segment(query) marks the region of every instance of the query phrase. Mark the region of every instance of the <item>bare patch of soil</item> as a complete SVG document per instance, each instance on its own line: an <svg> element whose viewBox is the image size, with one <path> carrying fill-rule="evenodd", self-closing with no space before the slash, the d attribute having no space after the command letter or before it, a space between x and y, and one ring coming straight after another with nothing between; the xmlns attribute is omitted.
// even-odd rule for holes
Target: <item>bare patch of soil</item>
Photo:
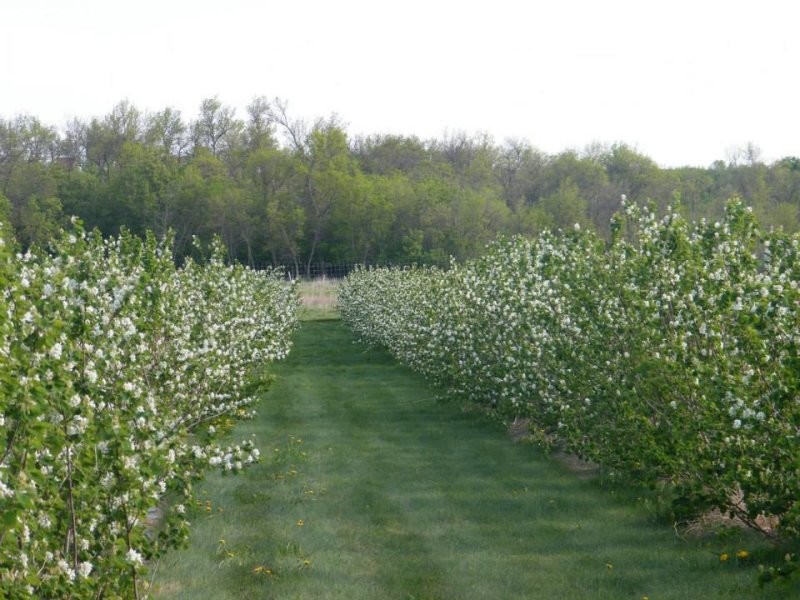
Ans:
<svg viewBox="0 0 800 600"><path fill-rule="evenodd" d="M533 439L530 424L530 419L522 419L518 418L508 425L508 432L513 442L530 441Z"/></svg>
<svg viewBox="0 0 800 600"><path fill-rule="evenodd" d="M568 453L561 450L554 450L551 455L555 460L567 468L571 472L575 474L579 477L590 478L598 475L600 471L599 466L594 463L584 460L573 454Z"/></svg>
<svg viewBox="0 0 800 600"><path fill-rule="evenodd" d="M595 464L588 461L584 460L573 454L566 452L561 449L554 449L550 455L554 460L565 467L571 472L580 477L593 477L599 473L599 467ZM509 435L514 442L533 442L542 441L546 443L554 441L540 439L543 434L537 435L533 430L531 420L523 418L516 418L513 422L508 425L508 429Z"/></svg>

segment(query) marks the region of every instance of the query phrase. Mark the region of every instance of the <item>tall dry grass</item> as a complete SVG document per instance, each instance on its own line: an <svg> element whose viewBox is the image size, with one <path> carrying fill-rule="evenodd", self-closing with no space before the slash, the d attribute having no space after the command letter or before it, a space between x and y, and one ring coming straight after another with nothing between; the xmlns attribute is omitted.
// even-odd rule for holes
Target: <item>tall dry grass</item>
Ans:
<svg viewBox="0 0 800 600"><path fill-rule="evenodd" d="M332 318L339 318L339 313L337 307L337 292L340 279L319 278L310 280L300 280L298 287L302 303L301 319L310 320Z"/></svg>

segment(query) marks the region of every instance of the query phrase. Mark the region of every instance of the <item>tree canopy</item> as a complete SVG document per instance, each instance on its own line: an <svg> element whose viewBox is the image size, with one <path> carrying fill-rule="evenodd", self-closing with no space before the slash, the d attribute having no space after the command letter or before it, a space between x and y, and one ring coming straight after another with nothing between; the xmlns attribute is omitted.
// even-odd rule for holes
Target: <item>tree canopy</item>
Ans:
<svg viewBox="0 0 800 600"><path fill-rule="evenodd" d="M576 223L604 232L623 195L663 207L678 198L690 219L717 219L729 198L737 196L753 206L762 224L790 231L800 230L800 158L790 156L765 165L753 143L706 168L663 168L625 143L593 145L548 156L524 140L511 139L498 143L486 135L453 134L427 141L411 136L381 134L352 138L336 116L311 122L291 117L286 101L255 98L242 117L216 97L201 100L196 118L188 119L171 107L150 114L125 102L118 103L106 116L69 122L59 129L28 115L0 119L0 210L11 222L21 245L46 244L73 214L106 236L124 229L139 234L152 229L158 236L174 230L176 259L192 253L192 238L222 237L230 258L255 266L285 264L301 275L316 265L336 263L438 263L475 256L487 242L502 234L536 235L545 228L567 228Z"/></svg>

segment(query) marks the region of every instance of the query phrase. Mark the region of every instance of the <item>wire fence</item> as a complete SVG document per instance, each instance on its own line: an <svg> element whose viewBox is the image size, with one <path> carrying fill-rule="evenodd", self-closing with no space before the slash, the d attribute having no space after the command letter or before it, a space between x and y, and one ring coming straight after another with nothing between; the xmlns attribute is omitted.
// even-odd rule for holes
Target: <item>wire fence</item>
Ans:
<svg viewBox="0 0 800 600"><path fill-rule="evenodd" d="M354 263L316 263L296 266L292 265L282 265L276 266L269 264L256 264L252 266L257 270L275 269L283 271L287 279L340 279L345 277L350 273L360 267L374 268L383 267L397 267L401 268L415 266L411 263L402 263L388 262L365 264L352 262Z"/></svg>

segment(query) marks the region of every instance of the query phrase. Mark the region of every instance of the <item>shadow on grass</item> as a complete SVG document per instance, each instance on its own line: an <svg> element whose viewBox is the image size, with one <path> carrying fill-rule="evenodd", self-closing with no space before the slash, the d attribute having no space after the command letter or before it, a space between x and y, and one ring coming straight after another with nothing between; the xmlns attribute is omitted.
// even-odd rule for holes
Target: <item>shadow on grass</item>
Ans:
<svg viewBox="0 0 800 600"><path fill-rule="evenodd" d="M385 349L369 348L356 343L351 335L340 320L332 319L320 319L301 323L302 334L297 336L291 352L285 364L288 368L313 369L348 366L367 367L374 365L384 365L402 369Z"/></svg>

